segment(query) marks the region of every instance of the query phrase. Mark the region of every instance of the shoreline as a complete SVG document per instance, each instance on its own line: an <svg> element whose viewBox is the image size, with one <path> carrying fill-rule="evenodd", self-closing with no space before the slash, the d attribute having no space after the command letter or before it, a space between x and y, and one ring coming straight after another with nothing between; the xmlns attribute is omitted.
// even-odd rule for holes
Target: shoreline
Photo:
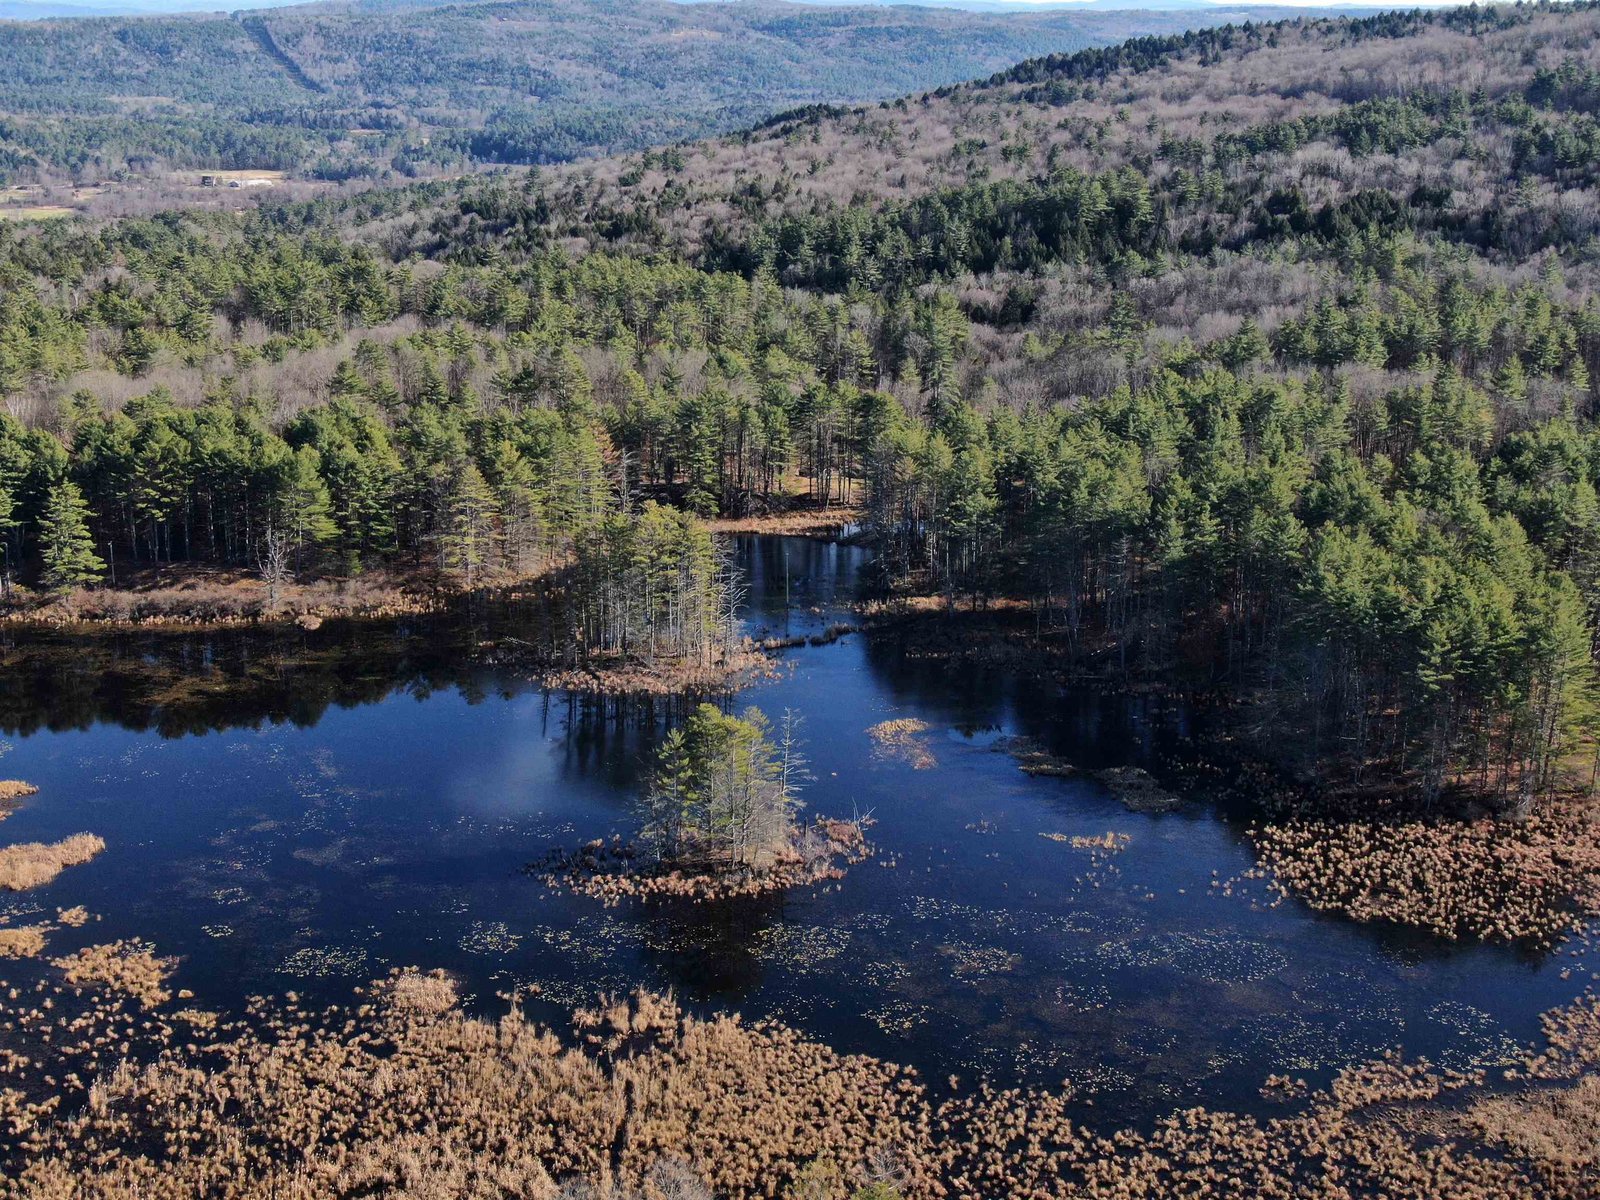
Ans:
<svg viewBox="0 0 1600 1200"><path fill-rule="evenodd" d="M96 586L53 596L17 586L0 599L0 626L73 631L80 629L175 630L312 627L329 620L378 620L447 612L455 604L479 601L490 604L516 598L519 591L551 580L554 568L492 576L487 583L468 588L434 569L379 568L361 575L282 584L275 589L253 572L180 563L141 570L142 580L129 584ZM859 505L802 506L738 518L716 518L703 522L712 536L752 535L805 538L849 544L844 532L860 522Z"/></svg>
<svg viewBox="0 0 1600 1200"><path fill-rule="evenodd" d="M713 535L756 535L802 537L848 544L851 539L844 536L846 530L859 526L863 515L861 505L850 503L819 507L809 504L800 504L773 512L739 517L719 517L704 522Z"/></svg>
<svg viewBox="0 0 1600 1200"><path fill-rule="evenodd" d="M281 585L274 591L267 583L247 573L180 568L177 579L157 585L80 589L55 597L28 592L7 597L0 609L0 625L70 632L78 630L201 630L296 626L313 629L326 620L358 619L379 620L435 613L474 593L448 586L439 576L422 573L385 571L344 579ZM541 577L530 576L502 585L508 589Z"/></svg>
<svg viewBox="0 0 1600 1200"><path fill-rule="evenodd" d="M1464 786L1431 805L1414 794L1415 781L1371 764L1367 777L1344 778L1337 762L1310 776L1306 762L1278 752L1250 727L1251 699L1195 683L1128 672L1099 648L1065 645L1039 628L1026 601L1003 597L983 602L912 593L853 604L856 618L800 635L743 641L721 660L684 662L549 648L461 619L454 606L510 600L539 576L468 592L418 586L419 577L388 574L351 583L304 585L272 615L229 613L218 618L39 620L32 614L0 614L0 627L86 641L132 633L178 637L209 632L314 633L327 621L356 631L392 626L409 617L437 619L472 635L460 648L466 662L512 669L543 689L617 698L727 696L776 673L782 649L828 644L855 632L900 638L908 658L1002 671L1112 696L1166 696L1216 721L1214 751L1161 764L1156 773L1169 792L1204 779L1210 803L1231 811L1275 893L1364 922L1415 928L1450 941L1519 942L1547 950L1600 911L1600 806L1570 785L1510 815ZM747 531L821 537L846 513L835 510L778 513L742 523ZM248 580L229 594L264 597L265 585ZM1047 774L1079 774L1071 763L1051 763ZM1429 883L1415 882L1417 863L1427 864Z"/></svg>
<svg viewBox="0 0 1600 1200"><path fill-rule="evenodd" d="M1359 778L1345 778L1338 762L1325 763L1321 775L1307 775L1308 762L1272 753L1272 740L1250 725L1251 697L1094 668L1097 654L1073 655L1015 623L1030 610L1018 600L1000 600L979 611L963 604L950 613L940 597L903 597L870 611L860 627L870 632L902 635L908 658L997 670L1117 697L1163 695L1217 721L1206 754L1194 747L1158 766L1153 778L1168 790L1186 784L1240 829L1273 893L1357 922L1411 930L1452 943L1515 944L1549 953L1600 915L1600 802L1571 772L1561 787L1518 808L1497 804L1458 773L1447 793L1430 803L1416 791L1416 779L1395 775L1381 762L1368 763ZM1019 769L1031 774L1096 775L1050 754L1019 754ZM1239 883L1233 879L1214 882L1224 890Z"/></svg>

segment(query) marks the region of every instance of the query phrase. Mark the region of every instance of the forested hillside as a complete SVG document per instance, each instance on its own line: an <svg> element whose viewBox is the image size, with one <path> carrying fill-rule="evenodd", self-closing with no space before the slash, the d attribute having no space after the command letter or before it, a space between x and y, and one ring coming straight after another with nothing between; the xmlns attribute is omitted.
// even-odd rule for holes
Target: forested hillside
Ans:
<svg viewBox="0 0 1600 1200"><path fill-rule="evenodd" d="M71 569L71 531L82 523L105 565L190 560L251 568L288 535L296 571L355 571L379 562L426 562L469 579L577 551L618 563L632 553L607 526L651 495L710 516L777 505L793 472L818 501L862 500L884 585L968 601L1020 597L1069 652L1104 669L1221 688L1256 705L1257 724L1312 760L1341 759L1356 781L1379 762L1431 795L1458 781L1520 803L1544 789L1593 715L1591 658L1600 599L1600 445L1593 422L1600 339L1594 251L1600 10L1547 5L1226 28L1026 63L987 81L862 110L811 109L732 138L555 170L223 216L18 229L4 235L0 381L12 411L3 440L11 562L59 587L100 575ZM66 516L66 483L88 503L82 521Z"/></svg>
<svg viewBox="0 0 1600 1200"><path fill-rule="evenodd" d="M548 1200L935 1200L942 1197L1595 1200L1600 868L1600 0L1230 25L1031 59L978 80L859 107L813 102L894 56L901 83L963 69L923 14L617 5L466 5L395 15L383 5L39 31L0 96L36 109L5 124L19 172L96 169L170 134L162 161L225 160L233 137L284 137L284 163L466 174L221 211L192 207L112 220L0 221L0 629L20 779L0 781L5 853L0 937L12 1006L0 1044L0 1197L522 1195ZM578 161L464 171L742 124L743 131ZM742 573L719 533L826 530L865 548L752 538ZM751 682L769 717L687 706ZM347 711L312 736L322 706L395 691L391 715ZM210 111L194 63L235 81L238 110ZM229 728L155 754L140 729ZM534 1022L535 1004L573 1012L568 1036ZM780 74L801 107L766 118ZM529 50L553 29L569 42L559 61ZM345 1005L327 991L391 970ZM1191 1087L1229 1077L1226 1109ZM354 127L384 148L349 159ZM399 967L422 954L462 976Z"/></svg>
<svg viewBox="0 0 1600 1200"><path fill-rule="evenodd" d="M659 143L742 127L781 109L819 101L880 99L981 74L1029 56L1226 19L1216 13L980 13L912 7L815 7L781 4L679 4L656 0L519 0L509 3L312 5L226 14L0 24L0 183L148 177L179 169L290 170L321 181L459 172L475 163L538 163Z"/></svg>

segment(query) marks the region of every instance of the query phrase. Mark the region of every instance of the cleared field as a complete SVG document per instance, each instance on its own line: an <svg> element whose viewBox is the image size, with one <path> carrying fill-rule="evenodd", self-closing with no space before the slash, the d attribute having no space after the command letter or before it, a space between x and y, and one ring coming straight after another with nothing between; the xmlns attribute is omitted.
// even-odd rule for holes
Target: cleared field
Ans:
<svg viewBox="0 0 1600 1200"><path fill-rule="evenodd" d="M246 169L242 170L198 170L175 172L174 181L195 186L199 186L203 177L209 176L224 186L235 181L263 180L274 184L283 182L287 177L287 172L282 170Z"/></svg>
<svg viewBox="0 0 1600 1200"><path fill-rule="evenodd" d="M36 220L55 219L74 215L79 211L70 207L55 205L34 205L30 206L0 206L0 219L17 220Z"/></svg>

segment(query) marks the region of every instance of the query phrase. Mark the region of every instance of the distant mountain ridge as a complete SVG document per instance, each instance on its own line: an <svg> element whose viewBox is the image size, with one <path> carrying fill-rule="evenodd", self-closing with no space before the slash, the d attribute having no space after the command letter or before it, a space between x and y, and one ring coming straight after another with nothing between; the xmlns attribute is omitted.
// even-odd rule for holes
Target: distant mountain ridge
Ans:
<svg viewBox="0 0 1600 1200"><path fill-rule="evenodd" d="M0 20L37 20L63 18L124 16L154 16L187 13L225 13L295 7L298 0L251 0L243 4L226 5L216 0L127 0L104 3L78 3L49 0L0 0ZM1021 0L919 0L913 7L940 8L982 13L1190 11L1239 14L1245 20L1262 10L1286 7L1267 3L1241 3L1225 0ZM1355 0L1296 7L1330 11L1346 9L1377 10L1413 7L1417 5L1380 3L1375 0ZM814 7L904 6L896 0L796 0ZM376 9L433 6L426 0L354 0L350 7ZM679 4L740 3L745 0L671 0ZM1424 7L1444 3L1448 0L1422 0ZM457 0L437 0L439 7Z"/></svg>
<svg viewBox="0 0 1600 1200"><path fill-rule="evenodd" d="M0 24L0 182L77 181L206 169L282 170L329 180L454 173L482 163L535 164L666 143L744 128L784 109L816 103L879 101L988 74L1020 60L1227 21L1238 9L970 12L951 7L801 5L768 1L688 5L656 0L518 0L438 5L368 1L242 11ZM1263 19L1290 10L1249 9Z"/></svg>

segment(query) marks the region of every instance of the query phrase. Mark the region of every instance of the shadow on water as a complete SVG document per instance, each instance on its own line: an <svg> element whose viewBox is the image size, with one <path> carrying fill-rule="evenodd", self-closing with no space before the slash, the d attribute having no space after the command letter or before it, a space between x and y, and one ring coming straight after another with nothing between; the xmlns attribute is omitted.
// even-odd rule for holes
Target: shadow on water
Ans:
<svg viewBox="0 0 1600 1200"><path fill-rule="evenodd" d="M374 705L399 694L421 700L451 690L470 704L544 693L522 670L485 663L482 646L496 637L523 633L517 612L478 610L470 624L455 616L413 616L391 621L329 621L314 631L286 625L200 631L154 630L59 631L0 625L0 731L16 736L87 729L103 723L172 738L281 723L311 729L332 710ZM750 628L813 631L846 614L866 552L814 539L736 537L736 551L750 578L744 615ZM573 697L552 693L576 721L574 740L604 740L606 727L663 723L678 714L684 702L672 697Z"/></svg>
<svg viewBox="0 0 1600 1200"><path fill-rule="evenodd" d="M578 695L544 689L520 670L484 663L479 649L496 628L410 618L394 623L329 622L315 632L289 628L233 629L200 633L107 631L78 635L53 631L10 631L0 642L0 731L16 736L89 729L101 723L172 739L280 723L312 729L334 710L360 708L403 695L420 701L447 691L474 705L538 694L576 720L573 728L585 743L612 727L670 721L686 702L678 697Z"/></svg>
<svg viewBox="0 0 1600 1200"><path fill-rule="evenodd" d="M1236 823L1203 804L1158 817L1128 811L1087 773L1101 766L1158 766L1205 731L1194 715L1162 698L1112 698L990 670L954 670L912 655L892 631L789 651L784 669L731 702L802 714L812 774L810 813L872 812L878 856L832 884L740 902L632 901L616 907L546 890L522 868L595 837L627 836L656 742L684 703L550 693L479 659L486 629L416 619L384 627L331 623L314 632L3 636L0 725L15 741L2 769L43 789L5 824L6 840L52 839L86 828L107 838L106 853L4 911L84 903L102 919L81 930L60 930L53 948L140 935L183 959L176 982L215 1006L286 988L332 999L393 965L439 966L457 973L488 1011L509 986L537 989L529 1010L555 1022L603 992L672 987L689 1006L781 1018L843 1049L914 1064L930 1079L984 1073L1005 1084L1073 1082L1093 1123L1142 1122L1184 1103L1259 1109L1258 1084L1272 1072L1325 1080L1338 1067L1397 1046L1461 1069L1491 1068L1537 1033L1537 1013L1571 998L1592 968L1580 959L1530 959L1508 948L1453 946L1272 904ZM761 636L808 636L844 619L866 552L809 539L741 538L736 545L749 577L746 624ZM1067 779L1027 777L998 745L1022 735L1086 769ZM915 755L891 755L867 731L888 719L915 721ZM1115 854L1072 847L1071 837L1126 837Z"/></svg>

